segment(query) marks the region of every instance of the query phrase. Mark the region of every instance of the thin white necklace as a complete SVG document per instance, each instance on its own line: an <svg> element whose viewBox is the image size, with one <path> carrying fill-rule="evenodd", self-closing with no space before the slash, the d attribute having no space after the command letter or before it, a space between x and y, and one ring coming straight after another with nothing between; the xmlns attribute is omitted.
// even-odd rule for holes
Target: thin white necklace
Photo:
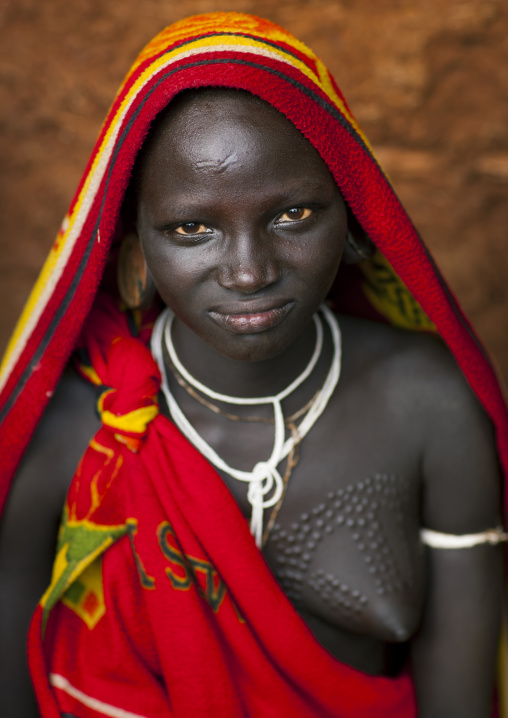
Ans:
<svg viewBox="0 0 508 718"><path fill-rule="evenodd" d="M285 425L281 402L306 380L315 367L322 351L323 343L323 332L322 321L317 313L313 317L316 329L316 346L307 367L288 387L275 396L248 398L228 396L214 391L195 379L180 362L172 341L171 331L174 314L169 308L163 311L155 323L151 341L151 350L161 372L162 380L161 386L171 415L176 425L187 438L214 466L240 481L249 483L248 500L252 507L250 529L258 547L262 547L263 521L263 510L278 503L284 489L283 480L276 466L289 454L295 443L303 439L323 412L339 380L341 365L341 336L336 316L323 304L321 308L331 332L334 353L329 371L322 386L294 435L285 440ZM163 358L163 339L172 363L186 381L208 397L235 405L273 404L275 425L273 449L269 460L256 463L252 471L243 471L229 466L201 436L186 417L170 390ZM265 497L272 492L271 497Z"/></svg>

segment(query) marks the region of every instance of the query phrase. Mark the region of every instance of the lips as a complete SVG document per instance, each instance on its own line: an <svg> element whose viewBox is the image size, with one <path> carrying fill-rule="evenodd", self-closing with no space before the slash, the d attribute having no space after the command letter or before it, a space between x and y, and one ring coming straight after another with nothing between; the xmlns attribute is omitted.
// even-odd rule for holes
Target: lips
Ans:
<svg viewBox="0 0 508 718"><path fill-rule="evenodd" d="M242 334L260 333L276 326L286 318L293 306L293 302L287 302L281 306L265 308L259 308L254 306L248 307L249 311L231 311L228 309L210 310L209 313L210 318L220 326L233 333Z"/></svg>

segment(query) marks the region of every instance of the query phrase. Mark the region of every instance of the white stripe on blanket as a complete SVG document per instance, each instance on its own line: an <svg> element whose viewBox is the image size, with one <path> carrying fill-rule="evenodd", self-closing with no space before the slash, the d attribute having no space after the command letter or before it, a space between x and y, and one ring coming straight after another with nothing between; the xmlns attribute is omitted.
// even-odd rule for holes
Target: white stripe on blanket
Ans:
<svg viewBox="0 0 508 718"><path fill-rule="evenodd" d="M61 690L84 705L111 718L146 718L146 716L142 716L106 703L87 695L75 687L65 678L58 674L50 674L50 681L51 685Z"/></svg>

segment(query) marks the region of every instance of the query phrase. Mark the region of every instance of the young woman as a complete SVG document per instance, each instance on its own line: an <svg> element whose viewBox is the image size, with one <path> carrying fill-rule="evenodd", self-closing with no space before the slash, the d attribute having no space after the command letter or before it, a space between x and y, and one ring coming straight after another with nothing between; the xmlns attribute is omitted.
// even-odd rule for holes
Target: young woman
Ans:
<svg viewBox="0 0 508 718"><path fill-rule="evenodd" d="M389 185L328 72L307 48L272 23L247 16L217 13L179 22L156 37L139 57L115 100L80 188L4 362L2 405L5 491L47 400L53 396L18 467L2 527L4 681L2 715L30 715L24 692L19 645L28 614L48 583L57 518L65 501L52 579L38 606L30 631L28 660L42 716L370 716L490 716L502 601L501 504L495 427L500 461L507 462L507 416L492 370ZM66 372L52 393L72 349L79 374ZM119 299L111 268L118 268Z"/></svg>

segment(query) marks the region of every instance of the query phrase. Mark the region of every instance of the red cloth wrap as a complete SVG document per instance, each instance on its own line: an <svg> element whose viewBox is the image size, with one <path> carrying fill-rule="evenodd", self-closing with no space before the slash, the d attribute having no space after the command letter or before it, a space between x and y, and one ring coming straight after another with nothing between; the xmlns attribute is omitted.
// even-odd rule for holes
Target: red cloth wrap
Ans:
<svg viewBox="0 0 508 718"><path fill-rule="evenodd" d="M372 677L338 662L320 646L279 587L254 542L247 523L219 475L164 416L159 414L149 425L141 448L136 454L104 428L97 433L76 473L67 501L67 523L87 531L131 526L94 560L97 567L102 559L103 616L91 628L68 602L55 603L41 641L44 619L40 607L31 628L31 666L43 718L69 713L80 718L108 715L111 707L149 718L164 716L193 717L224 716L365 718L375 717L408 718L416 715L411 679L407 673L397 678ZM112 319L109 305L109 321L94 325L89 351L98 372L116 389L115 405L130 408L146 403L146 390L157 391L157 367L143 342L116 335L122 323ZM92 598L83 591L82 608L100 593L92 580ZM115 348L128 347L129 372L125 371L126 357Z"/></svg>

